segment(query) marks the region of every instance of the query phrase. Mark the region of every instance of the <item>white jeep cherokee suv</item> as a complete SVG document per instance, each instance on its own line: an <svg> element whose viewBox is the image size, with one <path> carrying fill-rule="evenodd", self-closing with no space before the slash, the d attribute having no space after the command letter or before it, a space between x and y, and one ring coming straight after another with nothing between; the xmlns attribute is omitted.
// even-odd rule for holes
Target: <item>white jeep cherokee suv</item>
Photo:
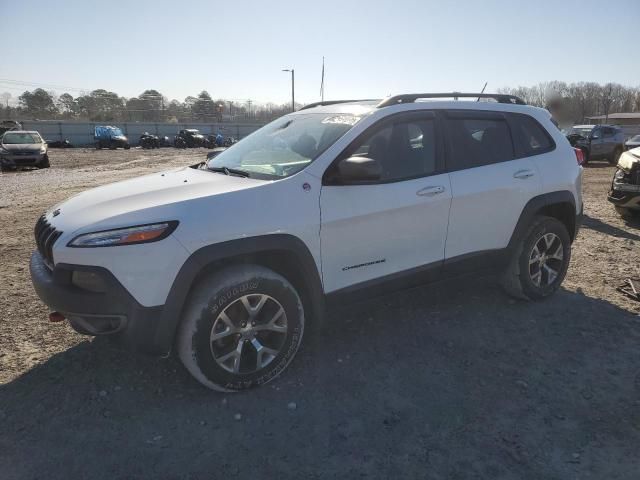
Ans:
<svg viewBox="0 0 640 480"><path fill-rule="evenodd" d="M506 94L405 94L378 101L340 101L312 104L268 124L203 165L157 173L88 190L54 207L39 219L34 230L38 249L32 255L30 267L34 289L59 319L62 314L81 334L118 336L139 350L165 355L175 346L183 363L198 381L214 390L235 391L263 384L278 376L294 357L308 325L320 322L327 305L350 297L367 296L472 271L499 271L507 293L532 301L551 295L563 282L582 211L581 172L576 153L545 111ZM484 101L457 101L469 97Z"/></svg>

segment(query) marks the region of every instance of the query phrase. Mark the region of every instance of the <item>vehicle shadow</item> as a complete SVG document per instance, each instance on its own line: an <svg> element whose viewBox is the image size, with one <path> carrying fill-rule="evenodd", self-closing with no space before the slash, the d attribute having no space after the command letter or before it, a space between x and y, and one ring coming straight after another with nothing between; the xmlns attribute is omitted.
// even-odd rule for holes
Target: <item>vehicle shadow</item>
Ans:
<svg viewBox="0 0 640 480"><path fill-rule="evenodd" d="M175 358L157 359L129 353L104 339L85 341L57 355L0 388L0 457L4 478L169 478L387 478L423 477L427 471L431 478L576 478L584 474L599 478L633 478L638 472L637 447L640 441L640 330L637 318L605 301L564 290L544 302L529 303L510 300L489 281L466 280L406 291L332 312L323 331L308 338L287 372L267 386L240 394L219 394L198 386Z"/></svg>
<svg viewBox="0 0 640 480"><path fill-rule="evenodd" d="M582 227L597 231L612 236L630 239L636 241L640 240L640 236L604 222L596 218L591 217L587 214L584 214L583 219ZM623 220L627 226L638 228L640 227L640 221L633 219L635 220Z"/></svg>
<svg viewBox="0 0 640 480"><path fill-rule="evenodd" d="M598 161L594 161L592 160L582 166L585 168L612 168L616 166L614 165L613 165L606 160Z"/></svg>

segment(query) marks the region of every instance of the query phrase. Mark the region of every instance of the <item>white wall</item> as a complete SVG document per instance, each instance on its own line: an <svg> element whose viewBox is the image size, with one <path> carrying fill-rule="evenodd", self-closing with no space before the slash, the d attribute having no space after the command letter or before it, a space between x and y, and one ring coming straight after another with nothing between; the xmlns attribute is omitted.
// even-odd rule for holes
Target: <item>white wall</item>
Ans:
<svg viewBox="0 0 640 480"><path fill-rule="evenodd" d="M173 137L182 129L195 128L205 135L220 133L226 137L231 136L240 139L248 135L262 126L262 124L200 123L164 123L142 122L120 123L81 122L61 121L22 121L24 130L37 130L45 140L61 140L68 139L74 146L93 145L94 141L93 135L95 126L106 125L112 125L122 129L132 145L137 145L140 135L146 132L161 136L168 136L173 142Z"/></svg>

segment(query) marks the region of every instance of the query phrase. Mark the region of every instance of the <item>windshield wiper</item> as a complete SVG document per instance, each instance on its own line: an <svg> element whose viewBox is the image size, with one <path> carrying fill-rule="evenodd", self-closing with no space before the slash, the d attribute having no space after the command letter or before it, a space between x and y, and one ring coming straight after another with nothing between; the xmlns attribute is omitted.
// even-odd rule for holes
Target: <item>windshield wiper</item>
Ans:
<svg viewBox="0 0 640 480"><path fill-rule="evenodd" d="M207 169L214 172L223 173L226 175L234 175L244 177L250 177L250 173L246 171L223 166L221 167L208 167Z"/></svg>

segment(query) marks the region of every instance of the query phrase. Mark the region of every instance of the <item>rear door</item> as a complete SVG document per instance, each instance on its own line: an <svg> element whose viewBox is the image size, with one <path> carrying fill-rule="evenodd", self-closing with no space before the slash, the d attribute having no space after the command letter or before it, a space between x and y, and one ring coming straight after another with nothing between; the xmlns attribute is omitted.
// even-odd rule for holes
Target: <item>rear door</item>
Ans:
<svg viewBox="0 0 640 480"><path fill-rule="evenodd" d="M535 164L516 144L512 130L516 128L509 114L498 112L452 110L445 112L445 119L448 154L447 161L451 179L452 200L445 254L445 266L455 267L459 261L470 259L482 253L494 253L507 246L515 226L526 203L541 192L541 182ZM490 260L490 254L483 257Z"/></svg>
<svg viewBox="0 0 640 480"><path fill-rule="evenodd" d="M420 279L429 279L438 274L443 260L451 195L448 175L444 171L444 162L439 124L432 111L395 115L372 126L349 146L325 172L321 194L321 241L323 282L327 293L397 274L396 280L415 275ZM365 156L377 160L382 166L382 179L364 184L353 184L340 178L335 166L340 160L350 156Z"/></svg>

